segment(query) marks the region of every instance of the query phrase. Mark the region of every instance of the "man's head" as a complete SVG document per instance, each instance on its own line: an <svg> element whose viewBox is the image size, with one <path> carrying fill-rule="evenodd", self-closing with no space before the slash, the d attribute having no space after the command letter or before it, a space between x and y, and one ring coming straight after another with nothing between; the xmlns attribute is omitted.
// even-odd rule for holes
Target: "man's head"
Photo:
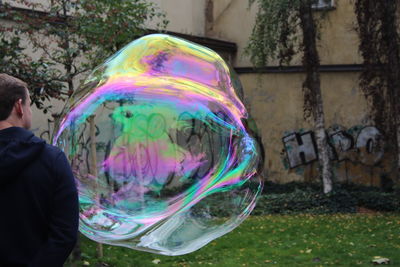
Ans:
<svg viewBox="0 0 400 267"><path fill-rule="evenodd" d="M31 128L31 117L32 115L30 106L31 102L29 95L28 89L26 83L16 78L9 75L0 73L0 128L5 128L13 126L20 127L27 129Z"/></svg>

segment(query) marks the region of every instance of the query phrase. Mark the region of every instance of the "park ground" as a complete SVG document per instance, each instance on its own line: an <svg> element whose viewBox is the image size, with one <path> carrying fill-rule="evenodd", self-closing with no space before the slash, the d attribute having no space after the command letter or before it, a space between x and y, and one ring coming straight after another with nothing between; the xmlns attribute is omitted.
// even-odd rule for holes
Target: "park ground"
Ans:
<svg viewBox="0 0 400 267"><path fill-rule="evenodd" d="M390 266L400 266L400 213L371 213L317 215L300 214L296 215L276 215L250 216L244 223L228 234L215 240L196 252L180 256L164 256L133 250L127 248L104 245L104 256L101 260L96 258L96 243L82 236L82 261L77 266L114 266L118 267L137 266L141 267L151 266L155 267L168 266L224 266L228 267L243 266L373 266L373 260L385 258L390 260ZM66 263L67 267L72 265Z"/></svg>

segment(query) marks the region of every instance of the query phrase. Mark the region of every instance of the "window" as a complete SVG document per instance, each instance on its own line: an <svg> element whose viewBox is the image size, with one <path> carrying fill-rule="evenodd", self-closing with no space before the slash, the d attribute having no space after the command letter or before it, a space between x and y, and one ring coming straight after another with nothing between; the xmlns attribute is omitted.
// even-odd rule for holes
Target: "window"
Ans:
<svg viewBox="0 0 400 267"><path fill-rule="evenodd" d="M313 9L318 10L325 10L334 9L335 7L335 1L333 0L315 0L315 4L312 5Z"/></svg>

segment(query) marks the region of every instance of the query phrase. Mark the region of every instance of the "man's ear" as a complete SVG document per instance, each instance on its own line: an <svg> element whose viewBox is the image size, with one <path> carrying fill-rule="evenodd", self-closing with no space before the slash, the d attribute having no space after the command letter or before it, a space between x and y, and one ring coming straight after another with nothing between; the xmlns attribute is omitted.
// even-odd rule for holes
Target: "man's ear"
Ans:
<svg viewBox="0 0 400 267"><path fill-rule="evenodd" d="M19 99L19 100L15 102L14 107L18 116L21 117L24 115L22 100L23 99Z"/></svg>

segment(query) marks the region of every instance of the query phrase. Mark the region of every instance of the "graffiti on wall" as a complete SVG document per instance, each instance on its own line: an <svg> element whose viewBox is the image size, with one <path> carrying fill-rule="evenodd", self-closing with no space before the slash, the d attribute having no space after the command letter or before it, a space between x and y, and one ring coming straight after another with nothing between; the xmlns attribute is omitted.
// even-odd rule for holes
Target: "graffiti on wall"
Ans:
<svg viewBox="0 0 400 267"><path fill-rule="evenodd" d="M384 153L384 138L380 131L375 126L355 127L349 130L345 130L338 126L328 130L329 153L330 159L334 161L341 161L348 160L371 166L375 165L381 161ZM287 135L282 138L289 168L295 168L302 165L306 165L318 160L318 154L316 142L314 134L311 130L306 132L294 132Z"/></svg>
<svg viewBox="0 0 400 267"><path fill-rule="evenodd" d="M47 122L40 125L37 125L31 129L30 130L37 136L49 143L51 142L52 135L54 134L54 130L55 120L57 116L52 114L53 118L47 118Z"/></svg>

